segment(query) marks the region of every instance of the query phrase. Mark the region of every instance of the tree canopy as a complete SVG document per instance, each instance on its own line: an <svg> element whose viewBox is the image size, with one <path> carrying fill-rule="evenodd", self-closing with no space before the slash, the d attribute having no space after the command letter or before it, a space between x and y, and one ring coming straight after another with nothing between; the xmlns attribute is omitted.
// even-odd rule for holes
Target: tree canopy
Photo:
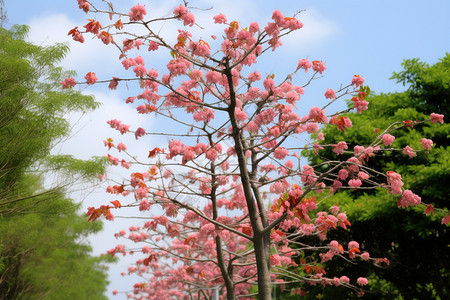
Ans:
<svg viewBox="0 0 450 300"><path fill-rule="evenodd" d="M107 285L105 259L91 256L91 247L84 241L88 235L101 230L101 223L95 224L87 223L85 217L78 214L79 205L65 195L74 185L88 181L104 170L103 160L97 158L87 161L77 159L69 155L52 155L51 150L62 140L69 136L71 127L66 117L75 112L85 112L95 109L98 105L91 96L82 95L79 91L61 91L59 85L61 79L75 72L65 72L58 64L69 50L67 45L61 44L46 47L34 45L25 40L28 30L27 26L14 26L9 30L0 27L0 299L106 299L103 295Z"/></svg>
<svg viewBox="0 0 450 300"><path fill-rule="evenodd" d="M398 121L406 121L404 128L394 133L395 139L391 147L401 149L408 144L419 150L421 138L432 139L434 145L431 151L416 152L417 156L412 159L400 152L395 152L369 160L368 165L384 171L391 170L402 174L404 187L420 195L422 202L433 205L427 207L426 214L435 214L431 217L426 215L423 208L413 207L405 210L397 209L397 201L394 195L378 190L343 191L336 193L323 202L324 207L333 203L338 203L353 224L348 232L333 232L333 237L337 239L345 238L359 241L363 249L370 250L371 255L388 257L391 264L383 269L369 264L355 265L347 264L341 260L335 260L326 263L330 275L342 273L361 274L371 279L370 290L366 295L366 299L448 299L450 282L450 250L449 246L450 236L449 227L441 225L441 220L450 205L448 201L450 176L450 124L413 124L415 120L421 119L436 110L448 116L450 108L450 55L446 54L439 62L431 66L417 59L405 60L402 65L404 69L400 72L394 74L391 78L407 87L407 91L394 93L373 95L369 97L369 109L364 114L348 113L354 127L344 132L330 126L324 129L325 139L321 144L328 144L338 140L347 141L349 148L369 142L378 134L378 130ZM337 156L329 147L316 155L312 152L307 152L311 163L318 163ZM319 293L327 297L338 297L338 291L334 288L317 287L307 294L314 299ZM346 299L347 291L343 290L341 296ZM342 154L351 157L350 151Z"/></svg>

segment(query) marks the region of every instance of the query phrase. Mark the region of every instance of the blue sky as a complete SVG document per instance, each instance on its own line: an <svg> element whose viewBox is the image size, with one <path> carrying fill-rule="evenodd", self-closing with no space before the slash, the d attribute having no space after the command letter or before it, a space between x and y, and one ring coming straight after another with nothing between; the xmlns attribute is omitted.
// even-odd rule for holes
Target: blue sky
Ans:
<svg viewBox="0 0 450 300"><path fill-rule="evenodd" d="M450 0L432 0L428 1L406 0L391 1L385 0L352 1L346 0L307 0L303 1L281 0L276 1L254 0L191 0L190 5L206 8L213 5L215 9L198 20L206 23L206 16L210 17L223 11L229 20L233 18L248 23L256 18L262 25L269 20L274 9L278 9L288 16L301 9L300 18L304 24L304 28L284 42L284 46L263 60L262 72L280 74L280 78L295 67L300 58L324 60L328 68L323 77L315 83L305 97L308 109L319 101L324 101L323 94L327 88L336 88L349 82L354 74L363 75L371 89L377 93L401 91L403 87L388 79L394 71L400 71L403 58L418 58L433 65L450 50ZM70 42L72 51L63 63L65 67L79 71L80 78L90 71L95 71L99 78L109 78L121 69L117 53L92 41L87 41L83 47L67 38L67 33L72 27L85 25L87 16L78 9L77 0L5 0L8 19L7 28L13 24L26 24L31 26L30 40L38 44L50 44L56 42ZM104 87L94 87L85 91L92 94L104 104L101 109L83 118L84 122L78 123L78 134L63 146L61 151L71 153L81 158L106 154L101 140L113 135L105 122L113 118L121 118L126 123L136 125L144 123L150 127L156 126L154 121L135 114L134 110L124 105L123 99L128 96L125 91L110 92ZM116 242L112 235L127 224L114 222L107 224L104 233L92 239L96 253L104 252L114 246ZM112 282L109 293L115 288L125 291L132 281L118 275L126 269L127 263L122 261L111 269L110 278ZM156 0L150 1L140 0L140 4L145 4L149 13L155 12L168 13L179 2L175 0ZM104 193L99 191L85 200L88 206L97 198L105 197ZM139 1L126 1L131 6ZM147 141L157 144L165 141ZM79 116L72 116L77 121Z"/></svg>

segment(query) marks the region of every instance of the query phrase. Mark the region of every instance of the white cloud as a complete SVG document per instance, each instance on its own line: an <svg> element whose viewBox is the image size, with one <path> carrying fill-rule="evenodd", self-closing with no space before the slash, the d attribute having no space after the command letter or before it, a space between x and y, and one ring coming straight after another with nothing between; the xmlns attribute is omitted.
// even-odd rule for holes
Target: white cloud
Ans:
<svg viewBox="0 0 450 300"><path fill-rule="evenodd" d="M287 51L291 52L296 51L309 51L319 47L327 40L339 33L339 28L337 24L332 21L327 19L316 10L311 8L302 11L298 17L304 25L304 27L283 40L283 48Z"/></svg>

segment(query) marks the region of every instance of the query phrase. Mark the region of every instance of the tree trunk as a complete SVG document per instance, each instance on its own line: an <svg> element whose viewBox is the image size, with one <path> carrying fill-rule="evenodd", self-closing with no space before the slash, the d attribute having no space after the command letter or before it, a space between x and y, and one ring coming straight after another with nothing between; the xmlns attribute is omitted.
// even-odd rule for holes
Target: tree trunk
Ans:
<svg viewBox="0 0 450 300"><path fill-rule="evenodd" d="M271 289L270 266L270 244L268 244L266 236L259 233L255 232L254 237L254 245L256 261L257 266L258 284L258 300L271 300Z"/></svg>

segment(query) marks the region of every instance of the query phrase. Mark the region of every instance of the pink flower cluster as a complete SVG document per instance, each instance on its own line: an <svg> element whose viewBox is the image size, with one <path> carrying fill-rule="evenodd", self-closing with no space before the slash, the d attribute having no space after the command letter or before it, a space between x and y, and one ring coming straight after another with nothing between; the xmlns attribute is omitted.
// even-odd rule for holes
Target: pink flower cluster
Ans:
<svg viewBox="0 0 450 300"><path fill-rule="evenodd" d="M334 90L331 89L327 89L325 93L325 98L328 99L336 99L336 95L334 91Z"/></svg>
<svg viewBox="0 0 450 300"><path fill-rule="evenodd" d="M91 72L87 73L85 77L83 78L85 78L88 85L94 85L97 80L97 78L94 72Z"/></svg>
<svg viewBox="0 0 450 300"><path fill-rule="evenodd" d="M442 114L431 113L430 117L432 122L432 123L436 123L440 122L442 124L444 123L444 119L443 121L444 115Z"/></svg>
<svg viewBox="0 0 450 300"><path fill-rule="evenodd" d="M389 146L392 145L395 139L396 138L392 135L387 133L382 136L383 143L385 146Z"/></svg>
<svg viewBox="0 0 450 300"><path fill-rule="evenodd" d="M405 208L409 206L413 206L418 205L421 203L421 199L418 195L414 194L411 190L405 190L403 193L403 195L399 200L397 205L400 207Z"/></svg>
<svg viewBox="0 0 450 300"><path fill-rule="evenodd" d="M387 174L387 181L391 188L391 193L396 194L402 194L402 188L403 184L401 175L392 171L388 171Z"/></svg>
<svg viewBox="0 0 450 300"><path fill-rule="evenodd" d="M108 124L113 128L119 131L122 135L128 132L129 132L130 125L122 124L122 122L116 119L111 120L107 121L107 125Z"/></svg>
<svg viewBox="0 0 450 300"><path fill-rule="evenodd" d="M356 85L354 86L358 87L364 84L365 79L364 78L364 77L358 75L354 75L354 77L352 79L352 85Z"/></svg>
<svg viewBox="0 0 450 300"><path fill-rule="evenodd" d="M215 23L218 24L223 24L227 22L227 19L225 15L221 13L222 14L219 14L213 17Z"/></svg>
<svg viewBox="0 0 450 300"><path fill-rule="evenodd" d="M173 14L179 18L183 21L184 26L188 26L192 27L195 23L195 17L192 13L188 12L188 8L182 5L179 5L174 9Z"/></svg>
<svg viewBox="0 0 450 300"><path fill-rule="evenodd" d="M421 141L421 143L424 149L429 150L431 150L433 143L434 142L430 139L422 138Z"/></svg>
<svg viewBox="0 0 450 300"><path fill-rule="evenodd" d="M310 110L309 115L310 121L318 122L323 123L327 123L328 121L328 120L324 112L326 111L322 111L319 107L312 107Z"/></svg>
<svg viewBox="0 0 450 300"><path fill-rule="evenodd" d="M133 6L128 14L130 18L130 21L142 21L144 17L147 13L145 7L146 6L140 5L142 4L138 4L134 6Z"/></svg>
<svg viewBox="0 0 450 300"><path fill-rule="evenodd" d="M347 143L344 141L342 141L337 144L333 144L332 147L332 151L338 155L344 154L344 150L347 149L348 149Z"/></svg>
<svg viewBox="0 0 450 300"><path fill-rule="evenodd" d="M74 87L76 84L75 79L73 78L66 78L66 79L60 82L60 83L63 87L63 89L66 89L70 87Z"/></svg>

